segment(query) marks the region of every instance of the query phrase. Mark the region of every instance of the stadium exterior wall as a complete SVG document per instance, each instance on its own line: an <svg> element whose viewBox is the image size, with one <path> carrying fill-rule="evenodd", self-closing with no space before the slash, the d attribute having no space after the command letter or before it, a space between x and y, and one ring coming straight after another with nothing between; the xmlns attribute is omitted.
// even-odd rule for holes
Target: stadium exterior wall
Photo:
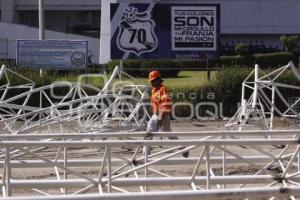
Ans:
<svg viewBox="0 0 300 200"><path fill-rule="evenodd" d="M262 46L282 50L283 46L279 40L279 37L284 34L300 34L300 24L298 21L300 14L299 10L300 4L299 0L199 0L134 0L48 0L44 0L45 8L45 24L47 29L60 32L83 35L96 38L99 38L101 29L101 41L103 41L102 47L105 59L100 58L100 62L105 64L109 59L109 53L105 52L109 49L107 45L109 35L108 31L109 27L108 6L109 2L162 3L187 3L220 4L221 16L221 38L223 46L232 48L237 42L243 42L252 45ZM0 0L1 17L1 21L37 27L38 24L37 17L38 0ZM100 15L104 16L101 21L100 23ZM5 39L1 35L0 39Z"/></svg>

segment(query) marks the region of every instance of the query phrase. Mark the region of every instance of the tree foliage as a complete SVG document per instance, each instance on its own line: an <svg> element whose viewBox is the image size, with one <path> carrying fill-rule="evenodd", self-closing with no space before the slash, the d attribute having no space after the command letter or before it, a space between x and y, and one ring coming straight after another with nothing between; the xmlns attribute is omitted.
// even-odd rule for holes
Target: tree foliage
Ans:
<svg viewBox="0 0 300 200"><path fill-rule="evenodd" d="M286 51L291 52L293 52L295 48L300 40L300 36L298 35L292 35L288 36L286 35L282 35L280 38L280 40L284 45L286 49Z"/></svg>

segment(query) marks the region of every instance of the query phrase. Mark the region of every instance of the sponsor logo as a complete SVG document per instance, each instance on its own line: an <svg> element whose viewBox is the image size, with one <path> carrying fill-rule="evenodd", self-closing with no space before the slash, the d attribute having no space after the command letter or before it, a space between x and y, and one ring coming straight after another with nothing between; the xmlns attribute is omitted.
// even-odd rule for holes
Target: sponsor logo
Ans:
<svg viewBox="0 0 300 200"><path fill-rule="evenodd" d="M139 12L137 8L130 6L125 10L123 18L119 25L119 32L117 40L117 44L119 49L126 52L130 52L135 54L138 56L146 52L152 52L157 48L158 44L158 40L156 35L154 29L156 25L154 21L151 18L151 14L147 11L143 12Z"/></svg>
<svg viewBox="0 0 300 200"><path fill-rule="evenodd" d="M71 55L71 59L72 65L78 67L84 64L85 64L85 54L81 52L75 52Z"/></svg>

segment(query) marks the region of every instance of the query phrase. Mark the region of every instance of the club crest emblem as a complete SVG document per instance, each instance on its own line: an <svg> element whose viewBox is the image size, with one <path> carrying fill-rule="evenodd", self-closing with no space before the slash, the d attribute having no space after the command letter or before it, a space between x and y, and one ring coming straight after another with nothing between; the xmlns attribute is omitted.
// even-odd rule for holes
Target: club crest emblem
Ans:
<svg viewBox="0 0 300 200"><path fill-rule="evenodd" d="M143 53L153 51L157 48L158 44L158 40L155 34L154 27L155 29L155 22L151 19L151 15L147 11L143 12L138 12L137 8L130 6L125 11L122 20L119 25L119 31L117 41L118 48L123 51L128 52L134 53L138 56Z"/></svg>

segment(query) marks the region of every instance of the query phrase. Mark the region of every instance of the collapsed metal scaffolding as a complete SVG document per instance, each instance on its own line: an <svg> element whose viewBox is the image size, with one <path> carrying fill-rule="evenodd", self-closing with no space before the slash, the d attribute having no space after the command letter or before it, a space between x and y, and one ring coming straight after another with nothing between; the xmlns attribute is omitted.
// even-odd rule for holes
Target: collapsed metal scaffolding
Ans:
<svg viewBox="0 0 300 200"><path fill-rule="evenodd" d="M299 118L299 112L295 109L296 105L300 102L300 98L298 96L293 103L289 103L282 91L295 90L300 91L300 85L293 85L282 82L285 80L279 80L284 73L289 73L293 74L298 83L300 83L300 75L293 63L294 62L290 62L284 66L269 73L266 73L260 69L258 65L255 65L255 68L243 82L242 85L242 90L241 105L233 117L229 121L226 125L226 127L238 128L238 130L242 130L243 128L254 124L261 128L261 129L272 130L274 125L274 115L278 114L280 116L288 120L292 117L293 118ZM250 96L245 94L250 90Z"/></svg>
<svg viewBox="0 0 300 200"><path fill-rule="evenodd" d="M105 131L139 129L145 127L145 122L149 117L146 106L147 87L143 85L137 85L128 79L128 75L116 67L109 79L105 80L105 85L102 90L90 85L80 82L73 83L69 82L58 82L38 88L34 88L34 82L2 66L1 72L2 78L5 74L8 83L1 86L0 119L0 127L2 127L2 133L19 134L36 132L37 133L66 132L81 132L92 131L101 132ZM21 85L11 86L9 80L8 73L12 73L30 82ZM28 90L19 92L13 96L7 97L10 90L24 88ZM93 76L104 76L95 74Z"/></svg>
<svg viewBox="0 0 300 200"><path fill-rule="evenodd" d="M48 86L34 88L34 82L2 66L0 76L2 82L0 108L0 168L2 195L3 199L133 199L141 198L154 199L250 199L257 198L280 199L288 198L295 199L300 198L300 171L299 130L273 131L224 131L152 133L150 138L148 133L134 131L142 129L149 115L146 108L147 90L146 86L129 83L124 72L117 67L109 78L102 90L80 82L76 83L58 82ZM300 79L295 67L291 63L276 71L260 77L257 66L243 84L242 106L229 124L243 127L254 117L264 120L264 126L272 130L274 113L280 111L275 105L275 94L284 97L280 92L279 87L296 89L300 87L275 82L280 75L289 69ZM299 116L291 104L281 115L286 117ZM10 75L18 76L22 83L11 86ZM247 102L245 88L249 88L254 91ZM191 156L187 159L181 155L189 150ZM179 140L163 140L176 135ZM274 98L268 100L269 93L264 90L270 90ZM252 83L249 79L253 73L256 77ZM15 95L15 89L23 89L21 93ZM273 146L283 146L281 150Z"/></svg>
<svg viewBox="0 0 300 200"><path fill-rule="evenodd" d="M169 199L169 195L177 195L185 199L251 199L256 198L281 199L288 198L297 200L300 196L300 161L299 130L289 130L287 131L232 131L164 133L152 133L153 140L145 140L146 133L118 133L52 134L38 135L34 134L16 135L0 135L0 146L3 150L0 160L0 165L3 169L1 186L4 199L10 196L17 200L20 194L23 199L129 199L135 198L159 199ZM181 140L159 140L160 137L169 137L178 136ZM183 158L180 154L190 150L191 158ZM151 154L144 154L142 148L152 148ZM283 149L276 148L272 145L286 145ZM272 134L275 139L268 139L264 136Z"/></svg>

